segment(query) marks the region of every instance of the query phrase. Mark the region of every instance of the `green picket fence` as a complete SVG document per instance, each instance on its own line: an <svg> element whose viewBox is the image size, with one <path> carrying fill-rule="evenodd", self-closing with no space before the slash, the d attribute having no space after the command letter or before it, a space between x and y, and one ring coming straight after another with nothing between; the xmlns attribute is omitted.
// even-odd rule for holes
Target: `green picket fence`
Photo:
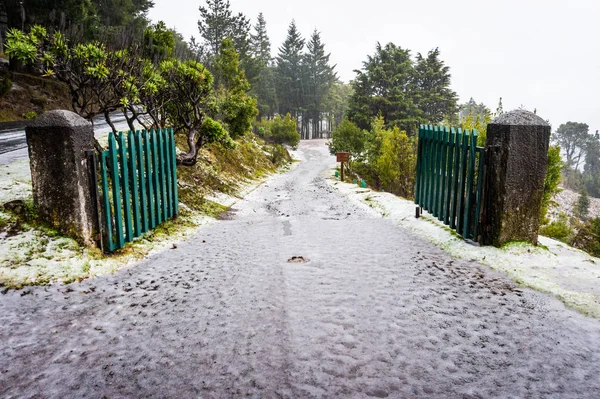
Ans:
<svg viewBox="0 0 600 399"><path fill-rule="evenodd" d="M160 129L158 130L121 132L117 135L110 133L108 139L109 149L101 153L100 162L103 224L105 248L110 252L122 247L128 242L178 214L178 196L175 143L172 129Z"/></svg>
<svg viewBox="0 0 600 399"><path fill-rule="evenodd" d="M485 160L485 149L477 146L477 132L438 126L421 125L419 130L415 203L467 239L479 241L481 211L483 191L483 179Z"/></svg>

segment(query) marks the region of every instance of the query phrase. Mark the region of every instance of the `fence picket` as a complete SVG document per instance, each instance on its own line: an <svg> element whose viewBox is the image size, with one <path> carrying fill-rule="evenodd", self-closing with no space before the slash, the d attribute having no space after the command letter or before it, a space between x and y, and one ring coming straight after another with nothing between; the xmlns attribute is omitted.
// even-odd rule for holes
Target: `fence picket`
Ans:
<svg viewBox="0 0 600 399"><path fill-rule="evenodd" d="M422 123L419 128L417 139L417 151L416 174L417 177L415 187L415 196L414 203L419 205L420 197L421 175L421 171L422 155L421 157L422 149Z"/></svg>
<svg viewBox="0 0 600 399"><path fill-rule="evenodd" d="M107 159L109 155L109 151L103 151L100 158L101 162L101 173L102 195L102 202L104 210L103 214L106 227L105 243L106 241L109 251L113 251L115 248L113 233L112 219L112 215L110 201L108 180L107 167Z"/></svg>
<svg viewBox="0 0 600 399"><path fill-rule="evenodd" d="M450 228L455 229L457 224L456 220L458 212L457 209L458 204L459 186L460 145L462 138L462 133L461 129L458 129L455 134L454 151L453 179L452 210Z"/></svg>
<svg viewBox="0 0 600 399"><path fill-rule="evenodd" d="M444 205L445 205L445 197L447 196L446 185L447 158L448 148L448 138L449 132L447 127L439 127L442 132L442 162L440 170L441 190L441 194L438 199L439 203L439 211L438 220L442 221L445 220L445 216L446 212Z"/></svg>
<svg viewBox="0 0 600 399"><path fill-rule="evenodd" d="M169 133L171 141L172 167L173 175L172 173L173 179L172 178L173 190L173 197L174 201L173 206L173 212L174 216L178 216L178 196L177 173L177 167L176 152L176 143L174 137L174 133L173 128L169 128Z"/></svg>
<svg viewBox="0 0 600 399"><path fill-rule="evenodd" d="M168 151L169 146L170 142L168 134L165 128L163 132L164 140L165 163L166 174L165 172L166 178L167 206L167 217L171 217L173 213L172 210L172 205L173 201L172 192L171 177L172 179L171 170L171 156L170 151Z"/></svg>
<svg viewBox="0 0 600 399"><path fill-rule="evenodd" d="M130 173L130 186L133 216L133 236L137 237L141 235L141 227L140 204L139 196L138 177L137 168L138 170L137 159L137 155L135 139L133 131L128 131L128 160L129 164L128 166Z"/></svg>
<svg viewBox="0 0 600 399"><path fill-rule="evenodd" d="M151 144L153 176L153 190L156 220L157 225L163 222L161 208L160 182L160 178L158 160L159 156L158 149L158 135L155 130L151 130Z"/></svg>
<svg viewBox="0 0 600 399"><path fill-rule="evenodd" d="M120 248L124 245L123 222L123 218L121 202L121 193L119 171L118 153L116 140L114 133L110 132L109 135L109 154L110 170L113 192L113 198L115 221L116 248Z"/></svg>
<svg viewBox="0 0 600 399"><path fill-rule="evenodd" d="M426 208L429 213L433 212L432 205L432 199L434 194L433 175L434 164L435 158L434 145L434 140L435 140L433 128L430 124L427 128L427 133L429 140L428 163L427 173L428 187L427 203L427 208Z"/></svg>
<svg viewBox="0 0 600 399"><path fill-rule="evenodd" d="M148 218L149 228L152 229L156 226L155 207L154 191L153 176L152 168L153 164L153 159L152 157L150 132L144 129L143 133L143 137L145 153L146 169L146 181L147 185L146 190L148 201Z"/></svg>
<svg viewBox="0 0 600 399"><path fill-rule="evenodd" d="M471 231L470 226L471 208L473 188L473 184L475 169L476 144L477 140L477 132L473 128L469 137L469 155L467 176L466 193L466 203L464 215L463 237L468 238L466 239L472 238L470 232Z"/></svg>
<svg viewBox="0 0 600 399"><path fill-rule="evenodd" d="M139 193L141 213L140 212L141 224L141 233L149 231L148 215L147 202L146 177L146 164L144 158L144 146L142 134L138 129L135 133L135 137L137 152L138 175L139 185Z"/></svg>
<svg viewBox="0 0 600 399"><path fill-rule="evenodd" d="M165 180L166 182L165 173L165 165L164 158L165 160L164 147L164 139L163 135L164 129L160 129L158 133L158 138L159 154L161 161L159 164L160 169L161 197L161 205L162 219L164 222L167 218L167 198L166 187Z"/></svg>
<svg viewBox="0 0 600 399"><path fill-rule="evenodd" d="M450 225L451 211L451 201L453 193L452 190L453 165L454 157L454 135L455 137L454 129L450 129L448 139L448 149L447 172L447 192L445 200L446 201L444 222L446 225Z"/></svg>
<svg viewBox="0 0 600 399"><path fill-rule="evenodd" d="M468 150L467 146L469 135L469 130L465 130L462 135L461 146L461 150L460 174L459 178L460 182L459 189L459 202L457 218L457 230L460 234L464 223L465 201L466 175L466 168L467 164Z"/></svg>

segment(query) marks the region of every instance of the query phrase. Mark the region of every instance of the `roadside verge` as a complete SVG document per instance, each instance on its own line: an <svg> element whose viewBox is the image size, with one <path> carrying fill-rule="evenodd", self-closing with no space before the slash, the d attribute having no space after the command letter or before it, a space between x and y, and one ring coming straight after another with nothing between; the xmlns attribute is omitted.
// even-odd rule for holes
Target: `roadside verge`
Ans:
<svg viewBox="0 0 600 399"><path fill-rule="evenodd" d="M567 306L592 317L600 318L600 259L593 257L582 251L570 247L559 241L541 236L539 238L540 246L535 246L525 243L511 243L501 248L474 245L466 241L431 215L424 213L420 219L415 218L415 203L392 194L359 187L355 184L343 183L336 178L332 169L327 180L330 185L350 200L369 205L373 211L422 237L443 249L455 258L476 261L489 267L494 270L504 272L519 285L554 295Z"/></svg>

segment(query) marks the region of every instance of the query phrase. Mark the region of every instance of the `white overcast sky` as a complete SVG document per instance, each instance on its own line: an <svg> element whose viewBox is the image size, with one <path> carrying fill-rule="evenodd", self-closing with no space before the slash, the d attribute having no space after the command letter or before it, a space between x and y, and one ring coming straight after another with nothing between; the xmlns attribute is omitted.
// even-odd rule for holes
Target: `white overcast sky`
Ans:
<svg viewBox="0 0 600 399"><path fill-rule="evenodd" d="M413 55L439 47L442 58L451 69L453 87L463 103L472 97L478 102L484 102L493 112L502 96L505 111L523 106L531 110L537 108L538 115L552 123L554 129L568 120L590 124L590 133L600 128L600 0L383 0L302 0L293 2L282 0L230 0L232 11L244 13L254 24L259 11L264 13L274 56L285 38L288 25L293 18L303 36L308 37L315 28L319 31L339 75L346 83L355 77L353 70L360 69L368 54L372 54L377 42L384 44L390 42L411 50ZM193 35L198 39L197 21L199 17L198 6L205 4L204 0L155 0L155 6L148 15L154 21L162 20L189 39Z"/></svg>

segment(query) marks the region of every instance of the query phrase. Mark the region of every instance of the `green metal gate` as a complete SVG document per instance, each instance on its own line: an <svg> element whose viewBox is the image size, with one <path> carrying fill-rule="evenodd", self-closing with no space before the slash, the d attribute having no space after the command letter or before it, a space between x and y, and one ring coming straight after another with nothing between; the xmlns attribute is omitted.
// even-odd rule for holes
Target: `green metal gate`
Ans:
<svg viewBox="0 0 600 399"><path fill-rule="evenodd" d="M136 237L154 228L161 223L178 214L178 196L175 143L172 129L158 129L160 130L119 132L117 136L110 132L108 139L108 150L102 152L100 157L103 225L104 246L106 250L113 251L124 246L125 242L131 242Z"/></svg>
<svg viewBox="0 0 600 399"><path fill-rule="evenodd" d="M445 127L421 125L419 130L415 203L467 239L479 242L481 212L483 191L483 179L485 160L485 149L476 145L478 136L475 130L464 130Z"/></svg>

